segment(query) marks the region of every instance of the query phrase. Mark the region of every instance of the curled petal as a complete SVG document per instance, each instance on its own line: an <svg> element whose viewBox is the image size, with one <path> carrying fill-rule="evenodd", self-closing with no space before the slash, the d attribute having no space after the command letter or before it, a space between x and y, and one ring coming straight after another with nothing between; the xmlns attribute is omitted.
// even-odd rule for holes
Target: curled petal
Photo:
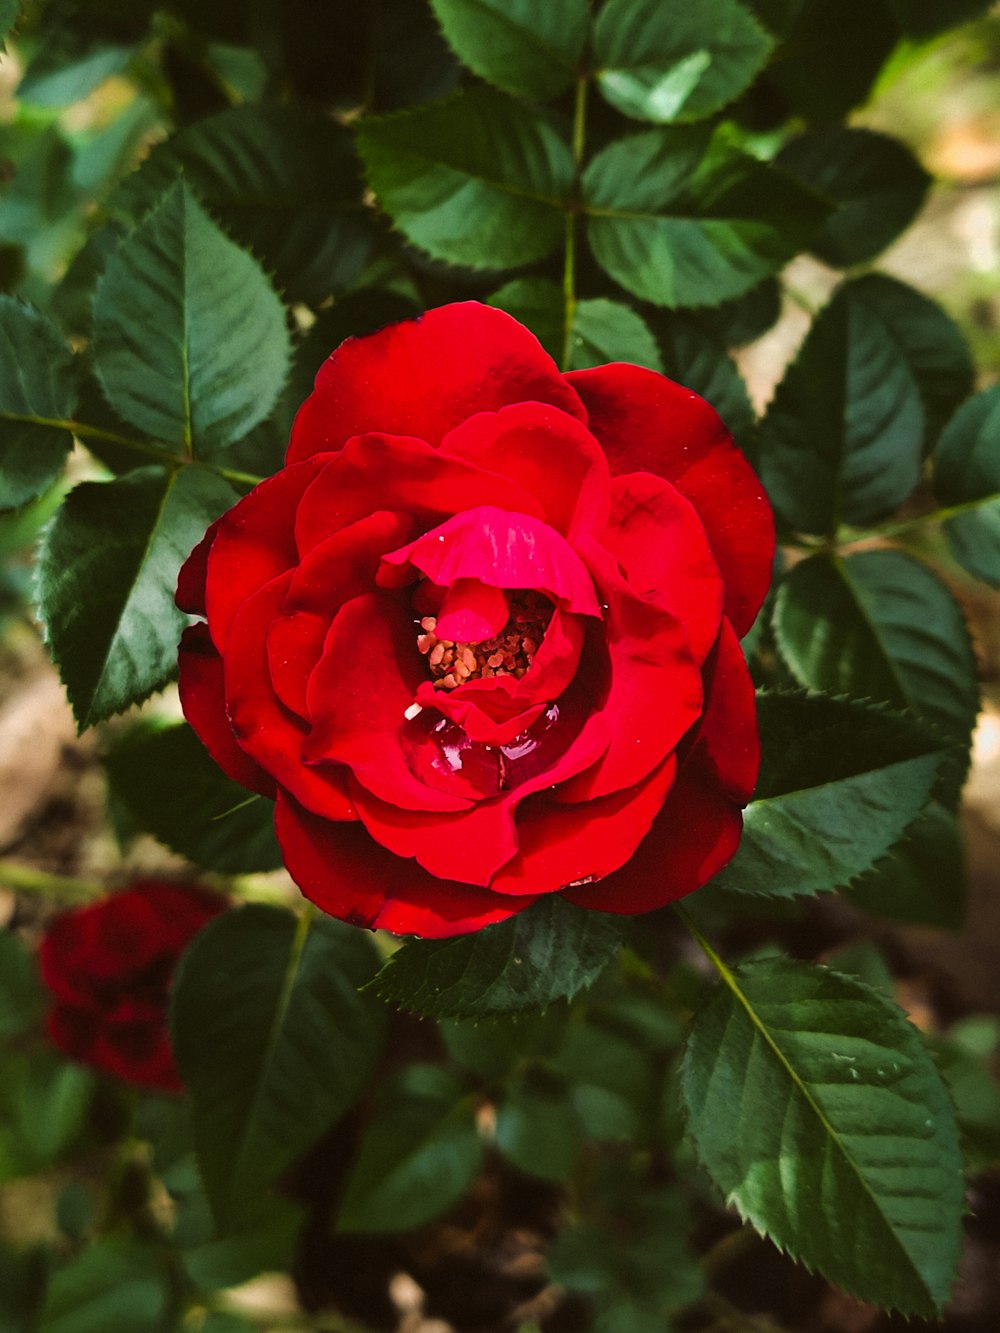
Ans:
<svg viewBox="0 0 1000 1333"><path fill-rule="evenodd" d="M608 456L613 474L647 471L669 480L694 506L704 525L726 586L725 611L740 637L750 628L770 584L774 549L773 516L764 489L714 409L696 394L650 370L620 363L571 373L566 376L587 406L591 429Z"/></svg>
<svg viewBox="0 0 1000 1333"><path fill-rule="evenodd" d="M287 616L279 616L271 622L266 638L268 671L276 696L282 704L304 722L308 722L307 686L311 674L321 656L329 624L325 617L311 612L299 611Z"/></svg>
<svg viewBox="0 0 1000 1333"><path fill-rule="evenodd" d="M350 437L371 431L414 434L436 446L448 432L475 413L496 410L508 404L529 401L549 403L585 422L587 415L575 393L533 335L507 313L472 301L431 310L414 320L397 323L365 337L346 340L319 369L313 394L305 401L294 422L286 462L291 464L320 452L340 449Z"/></svg>
<svg viewBox="0 0 1000 1333"><path fill-rule="evenodd" d="M206 615L205 596L208 558L221 518L210 525L202 538L189 554L179 572L175 598L176 604L182 611L201 616Z"/></svg>
<svg viewBox="0 0 1000 1333"><path fill-rule="evenodd" d="M352 523L310 548L295 570L286 599L286 610L291 611L308 611L323 616L329 624L339 607L352 598L372 590L382 555L413 535L415 523L411 516L393 511L377 511Z"/></svg>

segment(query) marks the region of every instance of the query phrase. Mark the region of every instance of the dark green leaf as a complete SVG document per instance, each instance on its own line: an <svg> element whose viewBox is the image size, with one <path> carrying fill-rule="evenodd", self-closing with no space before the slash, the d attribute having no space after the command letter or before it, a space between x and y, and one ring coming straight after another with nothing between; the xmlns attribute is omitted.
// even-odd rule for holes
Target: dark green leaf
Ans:
<svg viewBox="0 0 1000 1333"><path fill-rule="evenodd" d="M340 1231L393 1232L418 1226L448 1210L466 1194L480 1167L484 1150L477 1133L472 1098L465 1094L462 1084L445 1069L428 1065L410 1065L382 1088L376 1115L364 1136L357 1161L349 1178L337 1224Z"/></svg>
<svg viewBox="0 0 1000 1333"><path fill-rule="evenodd" d="M963 404L943 432L934 454L934 487L939 498L945 506L970 505L967 510L947 520L945 531L954 556L971 574L995 586L1000 586L1000 385L995 385Z"/></svg>
<svg viewBox="0 0 1000 1333"><path fill-rule="evenodd" d="M681 314L660 317L655 326L662 352L663 368L669 377L698 393L716 409L738 441L744 445L751 440L755 427L755 415L743 378L718 337L697 318Z"/></svg>
<svg viewBox="0 0 1000 1333"><path fill-rule="evenodd" d="M237 501L235 491L215 474L191 465L169 474L159 468L142 468L110 483L85 483L72 491L47 533L40 559L40 609L48 631L50 646L81 729L141 701L167 682L176 669L178 639L187 620L173 602L179 567L212 521Z"/></svg>
<svg viewBox="0 0 1000 1333"><path fill-rule="evenodd" d="M933 1047L953 1099L966 1153L968 1167L974 1172L986 1170L1000 1160L1000 1088L995 1071L995 1061L1000 1033L997 1020L993 1015L970 1015L952 1026L947 1035L933 1039Z"/></svg>
<svg viewBox="0 0 1000 1333"><path fill-rule="evenodd" d="M990 8L990 0L888 0L889 7L903 33L910 37L918 39L925 38L978 17Z"/></svg>
<svg viewBox="0 0 1000 1333"><path fill-rule="evenodd" d="M572 1173L583 1143L584 1127L574 1107L567 1088L561 1081L550 1077L544 1071L528 1069L509 1083L497 1112L495 1137L498 1150L517 1168L529 1174L556 1181L567 1179Z"/></svg>
<svg viewBox="0 0 1000 1333"><path fill-rule="evenodd" d="M815 320L797 357L786 372L759 427L759 472L773 503L794 530L832 535L842 522L862 527L891 513L910 495L919 478L926 419L916 378L894 333L865 300L856 298L852 284L845 284Z"/></svg>
<svg viewBox="0 0 1000 1333"><path fill-rule="evenodd" d="M441 1017L473 1017L541 1009L556 1000L572 996L592 983L609 963L619 947L627 923L620 917L579 909L550 893L516 916L472 934L439 941L411 941L394 954L370 987L385 999L425 1015Z"/></svg>
<svg viewBox="0 0 1000 1333"><path fill-rule="evenodd" d="M472 88L444 102L362 122L359 127L359 149L377 199L407 239L437 259L474 268L499 269L529 263L550 253L562 238L564 227L562 209L572 181L573 167L569 148L549 124L526 106L483 88Z"/></svg>
<svg viewBox="0 0 1000 1333"><path fill-rule="evenodd" d="M663 364L656 341L647 324L635 311L622 303L601 298L578 301L575 308L571 338L571 369L584 369L615 361L628 362L663 373Z"/></svg>
<svg viewBox="0 0 1000 1333"><path fill-rule="evenodd" d="M446 38L461 60L483 79L508 92L544 99L556 96L572 83L576 64L588 35L589 19L587 0L549 0L543 5L534 0L430 0Z"/></svg>
<svg viewBox="0 0 1000 1333"><path fill-rule="evenodd" d="M60 333L44 316L6 295L0 296L0 510L19 507L46 490L60 473L73 442L67 429L36 423L33 419L61 420L72 416L75 398L71 353Z"/></svg>
<svg viewBox="0 0 1000 1333"><path fill-rule="evenodd" d="M709 116L743 92L766 61L773 42L749 12L735 0L713 0L710 5L663 4L661 0L608 0L599 14L594 30L594 55L598 67L597 84L608 101L626 115L659 123L695 120Z"/></svg>
<svg viewBox="0 0 1000 1333"><path fill-rule="evenodd" d="M40 1244L24 1250L0 1242L0 1330L4 1333L36 1333L48 1275L47 1251Z"/></svg>
<svg viewBox="0 0 1000 1333"><path fill-rule="evenodd" d="M247 1283L262 1272L276 1271L292 1265L297 1236L302 1227L303 1213L301 1206L288 1199L261 1194L237 1226L220 1234L214 1224L204 1195L199 1191L179 1201L173 1239L174 1245L183 1251L183 1266L190 1279L205 1291Z"/></svg>
<svg viewBox="0 0 1000 1333"><path fill-rule="evenodd" d="M5 40L9 35L11 30L17 21L20 9L20 0L0 0L0 50L6 51Z"/></svg>
<svg viewBox="0 0 1000 1333"><path fill-rule="evenodd" d="M0 1181L31 1174L52 1166L71 1146L81 1133L93 1089L93 1076L84 1068L66 1063L52 1048L34 1052L14 1051L5 1053L0 1090Z"/></svg>
<svg viewBox="0 0 1000 1333"><path fill-rule="evenodd" d="M0 1038L15 1036L32 1028L39 1019L43 1003L43 994L34 957L18 935L5 930L0 936Z"/></svg>
<svg viewBox="0 0 1000 1333"><path fill-rule="evenodd" d="M965 920L966 882L962 833L954 814L935 799L920 818L906 832L905 838L892 850L891 854L853 885L851 891L851 900L869 913L897 922L955 930L961 927Z"/></svg>
<svg viewBox="0 0 1000 1333"><path fill-rule="evenodd" d="M115 1236L103 1238L56 1273L51 1279L42 1315L40 1333L159 1333L166 1312L168 1296L165 1273L158 1252L136 1241Z"/></svg>
<svg viewBox="0 0 1000 1333"><path fill-rule="evenodd" d="M534 333L548 353L558 362L561 357L564 334L564 304L562 291L555 283L543 278L520 278L505 284L487 298L489 304L505 311L516 318Z"/></svg>
<svg viewBox="0 0 1000 1333"><path fill-rule="evenodd" d="M488 1082L501 1078L523 1061L547 1061L560 1044L569 1018L569 1005L559 1003L542 1012L464 1021L442 1020L437 1028L450 1057L463 1067Z"/></svg>
<svg viewBox="0 0 1000 1333"><path fill-rule="evenodd" d="M844 692L886 701L898 708L908 707L941 730L942 737L966 746L979 708L974 657L960 607L943 583L924 565L897 550L866 551L837 560L819 555L797 565L780 586L776 601L774 625L780 652L801 685L832 693Z"/></svg>
<svg viewBox="0 0 1000 1333"><path fill-rule="evenodd" d="M219 916L199 935L183 959L172 993L173 1048L192 1103L195 1140L203 1182L217 1220L224 1226L238 1218L299 1154L306 1150L357 1100L381 1051L384 1011L356 991L373 973L377 957L368 936L327 917L297 921L287 912L254 904Z"/></svg>
<svg viewBox="0 0 1000 1333"><path fill-rule="evenodd" d="M127 179L107 205L112 215L131 225L153 205L180 172L234 239L253 251L291 299L318 302L357 279L371 251L372 230L361 206L360 173L350 133L325 115L295 107L243 105L189 125L152 151L142 168Z"/></svg>
<svg viewBox="0 0 1000 1333"><path fill-rule="evenodd" d="M807 242L826 214L826 205L790 177L731 146L725 126L710 140L707 128L677 127L650 131L611 143L589 163L583 183L588 238L596 259L611 277L639 298L670 307L709 306L740 295L783 266Z"/></svg>
<svg viewBox="0 0 1000 1333"><path fill-rule="evenodd" d="M745 811L743 836L737 853L713 882L733 892L770 896L813 894L848 885L887 853L926 806L943 759L941 738L914 724L913 718L845 700L789 694L758 695L758 720L762 741L762 764L754 799Z"/></svg>
<svg viewBox="0 0 1000 1333"><path fill-rule="evenodd" d="M138 828L151 833L172 850L211 870L232 874L255 873L279 868L283 862L273 829L273 802L250 794L219 769L189 726L183 723L166 727L139 725L113 747L106 760L112 796L124 806Z"/></svg>
<svg viewBox="0 0 1000 1333"><path fill-rule="evenodd" d="M696 1017L685 1052L682 1086L694 1148L721 1192L756 1229L857 1297L910 1314L933 1317L947 1299L957 1263L963 1206L962 1168L954 1114L946 1090L918 1033L890 1001L860 983L825 969L783 959L768 959L728 972L709 1005Z"/></svg>
<svg viewBox="0 0 1000 1333"><path fill-rule="evenodd" d="M156 438L182 445L190 452L227 445L243 437L270 412L285 381L290 360L290 342L282 306L257 262L220 231L183 182L176 184L113 254L97 287L94 308L94 354L96 371L110 403L124 418Z"/></svg>
<svg viewBox="0 0 1000 1333"><path fill-rule="evenodd" d="M775 325L781 313L782 295L778 280L771 276L740 297L699 313L699 320L726 347L740 347L757 339Z"/></svg>
<svg viewBox="0 0 1000 1333"><path fill-rule="evenodd" d="M811 130L787 142L775 160L780 167L838 205L812 241L811 249L818 257L839 268L872 260L910 224L923 203L931 179L907 147L896 139L859 127L840 126Z"/></svg>
<svg viewBox="0 0 1000 1333"><path fill-rule="evenodd" d="M563 1078L572 1087L572 1100L589 1138L600 1140L636 1141L655 1106L653 1071L649 1059L633 1038L608 1029L599 1021L587 1021L570 1027L563 1042L548 1063L548 1067Z"/></svg>

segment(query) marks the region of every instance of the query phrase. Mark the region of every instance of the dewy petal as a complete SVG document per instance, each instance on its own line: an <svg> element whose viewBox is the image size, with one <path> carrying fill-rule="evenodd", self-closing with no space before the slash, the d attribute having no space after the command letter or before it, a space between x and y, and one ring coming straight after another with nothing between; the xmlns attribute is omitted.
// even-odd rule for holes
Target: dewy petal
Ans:
<svg viewBox="0 0 1000 1333"><path fill-rule="evenodd" d="M214 541L207 555L206 613L213 641L220 652L224 652L229 629L239 609L248 598L272 579L297 565L298 555L294 538L296 512L303 493L321 471L326 460L315 458L296 467L284 470L260 484L219 520Z"/></svg>
<svg viewBox="0 0 1000 1333"><path fill-rule="evenodd" d="M198 623L185 630L181 640L179 652L179 691L183 713L218 766L231 778L245 787L273 799L275 792L275 780L244 752L235 739L226 712L223 660L211 641L207 625Z"/></svg>
<svg viewBox="0 0 1000 1333"><path fill-rule="evenodd" d="M588 408L591 429L607 454L613 474L647 471L667 479L693 504L704 525L726 586L725 610L739 637L749 630L770 584L774 546L773 516L764 489L714 409L696 394L650 370L620 363L571 373L566 376Z"/></svg>
<svg viewBox="0 0 1000 1333"><path fill-rule="evenodd" d="M334 765L308 766L302 758L308 726L280 702L270 678L266 637L273 622L282 616L282 605L292 575L289 570L247 599L233 622L224 661L226 698L233 732L243 749L308 809L330 820L352 820L357 817L346 791L347 771Z"/></svg>
<svg viewBox="0 0 1000 1333"><path fill-rule="evenodd" d="M570 537L582 532L600 533L607 520L609 508L609 466L599 442L579 420L555 408L537 403L521 402L494 413L480 413L456 428L442 442L442 452L462 457L487 470L508 477L541 502L545 520L558 531Z"/></svg>
<svg viewBox="0 0 1000 1333"><path fill-rule="evenodd" d="M435 447L449 431L475 413L497 410L511 403L533 401L550 404L585 422L585 410L551 358L529 331L503 311L474 302L463 302L432 309L421 316L343 343L320 368L312 395L306 400L295 419L286 460L290 464L324 451L340 449L350 437L372 431L419 436Z"/></svg>
<svg viewBox="0 0 1000 1333"><path fill-rule="evenodd" d="M722 615L724 590L721 576L702 523L692 505L670 484L646 471L615 477L611 483L612 509L609 524L600 541L612 553L633 590L663 606L684 626L695 661L702 662L716 640Z"/></svg>
<svg viewBox="0 0 1000 1333"><path fill-rule="evenodd" d="M511 513L491 505L482 505L459 514L384 557L377 581L384 587L402 587L422 574L438 585L448 587L463 579L474 579L497 588L530 588L543 592L562 607L575 613L599 617L601 613L590 575L576 551L555 530L542 521L521 513Z"/></svg>
<svg viewBox="0 0 1000 1333"><path fill-rule="evenodd" d="M433 877L410 860L400 859L377 844L359 824L334 824L314 816L280 791L276 806L275 826L287 869L306 897L326 913L355 925L432 938L442 938L472 932L516 914L534 902L533 895L511 897Z"/></svg>
<svg viewBox="0 0 1000 1333"><path fill-rule="evenodd" d="M296 514L295 531L298 550L304 558L312 548L346 526L379 511L391 510L407 514L424 528L445 517L487 503L541 516L541 505L513 480L488 472L466 460L446 456L421 439L375 433L351 438L340 453L332 457L306 492Z"/></svg>
<svg viewBox="0 0 1000 1333"><path fill-rule="evenodd" d="M451 794L420 781L407 767L400 736L406 713L424 676L423 660L417 651L413 626L402 608L390 595L378 593L354 598L341 609L330 628L319 664L310 679L307 695L312 727L306 751L310 763L331 760L348 765L362 784L381 799L411 810L430 811L465 810L471 805L471 795L456 784Z"/></svg>

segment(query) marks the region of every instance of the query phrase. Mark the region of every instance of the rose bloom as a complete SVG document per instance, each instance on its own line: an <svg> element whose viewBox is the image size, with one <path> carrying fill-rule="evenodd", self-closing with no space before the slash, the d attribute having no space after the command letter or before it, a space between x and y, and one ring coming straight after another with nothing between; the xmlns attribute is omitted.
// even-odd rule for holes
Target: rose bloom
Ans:
<svg viewBox="0 0 1000 1333"><path fill-rule="evenodd" d="M772 514L761 485L714 410L696 394L647 369L621 363L562 375L531 333L501 310L463 302L346 342L324 364L294 424L284 469L257 487L209 530L180 573L178 604L203 618L181 641L180 688L184 713L220 766L240 783L276 801L276 829L290 875L321 910L356 924L434 938L468 932L507 918L550 892L585 907L629 915L655 909L703 885L735 852L759 759L753 689L737 638L749 629L769 584L774 545Z"/></svg>
<svg viewBox="0 0 1000 1333"><path fill-rule="evenodd" d="M167 1027L169 989L178 959L196 933L227 905L223 899L196 886L156 881L140 881L113 896L64 913L54 920L40 946L41 976L55 1000L47 1019L49 1036L67 1055L133 1083L168 1091L182 1091L182 1083L174 1065Z"/></svg>

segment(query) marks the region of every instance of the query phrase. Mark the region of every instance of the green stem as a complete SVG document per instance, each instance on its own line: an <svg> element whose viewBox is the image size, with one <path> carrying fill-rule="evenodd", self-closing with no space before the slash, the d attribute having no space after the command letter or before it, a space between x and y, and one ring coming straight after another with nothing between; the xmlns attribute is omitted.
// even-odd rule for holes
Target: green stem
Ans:
<svg viewBox="0 0 1000 1333"><path fill-rule="evenodd" d="M672 904L674 911L704 953L723 981L735 991L739 989L733 974L724 961L691 917L687 910L678 901Z"/></svg>
<svg viewBox="0 0 1000 1333"><path fill-rule="evenodd" d="M137 439L69 418L54 418L4 411L0 415L0 419L58 429L67 430L81 440L91 439L111 444L148 457L167 466L175 468L196 462L236 485L255 486L265 479L260 476L218 466L213 463L177 454L159 445Z"/></svg>
<svg viewBox="0 0 1000 1333"><path fill-rule="evenodd" d="M994 494L930 511L910 518L876 526L868 530L838 534L837 545L844 546L871 539L892 537L927 523L941 522L990 504L996 504L1000 499L1000 495Z"/></svg>
<svg viewBox="0 0 1000 1333"><path fill-rule="evenodd" d="M571 365L573 328L576 310L576 247L578 202L580 175L584 156L586 103L588 87L588 75L582 72L577 75L575 97L572 142L572 153L574 166L573 205L567 211L565 217L565 255L563 280L564 317L561 367L563 371L569 370Z"/></svg>
<svg viewBox="0 0 1000 1333"><path fill-rule="evenodd" d="M67 905L74 905L91 901L104 895L107 891L101 883L55 875L6 860L0 860L0 884L17 891L37 894Z"/></svg>

